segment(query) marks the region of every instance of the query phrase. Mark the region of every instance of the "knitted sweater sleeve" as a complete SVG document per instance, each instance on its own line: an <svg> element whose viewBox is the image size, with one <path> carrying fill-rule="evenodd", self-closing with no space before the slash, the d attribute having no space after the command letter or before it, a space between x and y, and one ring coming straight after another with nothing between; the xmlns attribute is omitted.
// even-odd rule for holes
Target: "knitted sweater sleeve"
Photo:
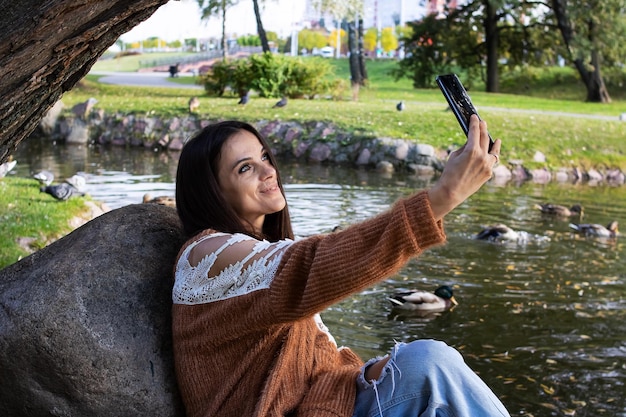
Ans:
<svg viewBox="0 0 626 417"><path fill-rule="evenodd" d="M308 316L320 311L342 299L394 274L411 258L418 255L427 248L446 241L442 222L434 220L426 190L407 198L397 201L387 212L332 234L316 236L296 242L287 249L283 256L274 279L270 287L270 303L276 321L289 321Z"/></svg>

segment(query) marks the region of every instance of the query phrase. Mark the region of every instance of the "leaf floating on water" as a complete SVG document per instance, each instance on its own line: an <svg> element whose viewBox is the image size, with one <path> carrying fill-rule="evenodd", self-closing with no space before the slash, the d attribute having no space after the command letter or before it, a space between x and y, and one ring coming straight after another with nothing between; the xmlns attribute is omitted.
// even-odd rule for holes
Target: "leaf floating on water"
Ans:
<svg viewBox="0 0 626 417"><path fill-rule="evenodd" d="M504 379L503 384L509 384L514 383L517 379L518 378L513 378L509 377Z"/></svg>
<svg viewBox="0 0 626 417"><path fill-rule="evenodd" d="M557 364L557 361L556 361L552 359L546 359L546 363L551 364Z"/></svg>
<svg viewBox="0 0 626 417"><path fill-rule="evenodd" d="M549 395L553 395L555 393L555 389L553 387L549 387L543 384L540 384L541 388L543 389L545 393Z"/></svg>
<svg viewBox="0 0 626 417"><path fill-rule="evenodd" d="M572 403L577 406L582 407L586 406L587 405L586 401L580 400L572 400Z"/></svg>
<svg viewBox="0 0 626 417"><path fill-rule="evenodd" d="M565 416L574 416L576 414L576 410L568 409L563 409L561 410Z"/></svg>

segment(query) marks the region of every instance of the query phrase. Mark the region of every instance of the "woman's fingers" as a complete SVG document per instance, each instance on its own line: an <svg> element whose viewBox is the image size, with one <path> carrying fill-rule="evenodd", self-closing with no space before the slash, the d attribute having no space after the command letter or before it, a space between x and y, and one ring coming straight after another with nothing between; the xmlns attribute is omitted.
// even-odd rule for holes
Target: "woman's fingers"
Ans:
<svg viewBox="0 0 626 417"><path fill-rule="evenodd" d="M437 183L428 191L435 217L440 218L464 201L481 187L492 175L492 169L499 160L501 141L496 139L490 153L488 150L490 141L486 123L480 120L475 114L470 117L470 126L468 132L468 140L462 147L451 153L441 176Z"/></svg>

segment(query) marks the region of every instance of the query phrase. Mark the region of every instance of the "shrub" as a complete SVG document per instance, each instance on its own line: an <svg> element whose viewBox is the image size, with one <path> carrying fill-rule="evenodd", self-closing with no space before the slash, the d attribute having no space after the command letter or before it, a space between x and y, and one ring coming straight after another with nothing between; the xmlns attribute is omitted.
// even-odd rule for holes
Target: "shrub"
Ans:
<svg viewBox="0 0 626 417"><path fill-rule="evenodd" d="M322 95L335 95L340 86L333 77L333 66L325 60L314 58L289 57L270 53L263 53L236 60L227 60L216 63L207 73L202 76L201 81L209 95L221 96L229 89L240 97L252 89L262 97L268 98L286 96L292 98L312 98Z"/></svg>

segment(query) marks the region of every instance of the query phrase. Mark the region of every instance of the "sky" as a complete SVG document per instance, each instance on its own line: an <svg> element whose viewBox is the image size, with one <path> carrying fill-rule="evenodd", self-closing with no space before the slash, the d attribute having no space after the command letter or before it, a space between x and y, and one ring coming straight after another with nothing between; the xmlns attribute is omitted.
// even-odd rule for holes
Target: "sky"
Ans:
<svg viewBox="0 0 626 417"><path fill-rule="evenodd" d="M158 37L167 41L180 40L187 38L196 38L221 37L221 19L213 17L207 21L201 21L199 9L195 0L183 0L177 1L171 0L162 6L148 19L121 36L122 40L127 43L146 39L152 37ZM304 12L304 0L267 0L260 2L262 22L266 31L274 31L281 37L285 37L292 32L294 23L302 17ZM237 36L257 33L252 0L241 0L239 4L227 10L226 19L226 31Z"/></svg>

